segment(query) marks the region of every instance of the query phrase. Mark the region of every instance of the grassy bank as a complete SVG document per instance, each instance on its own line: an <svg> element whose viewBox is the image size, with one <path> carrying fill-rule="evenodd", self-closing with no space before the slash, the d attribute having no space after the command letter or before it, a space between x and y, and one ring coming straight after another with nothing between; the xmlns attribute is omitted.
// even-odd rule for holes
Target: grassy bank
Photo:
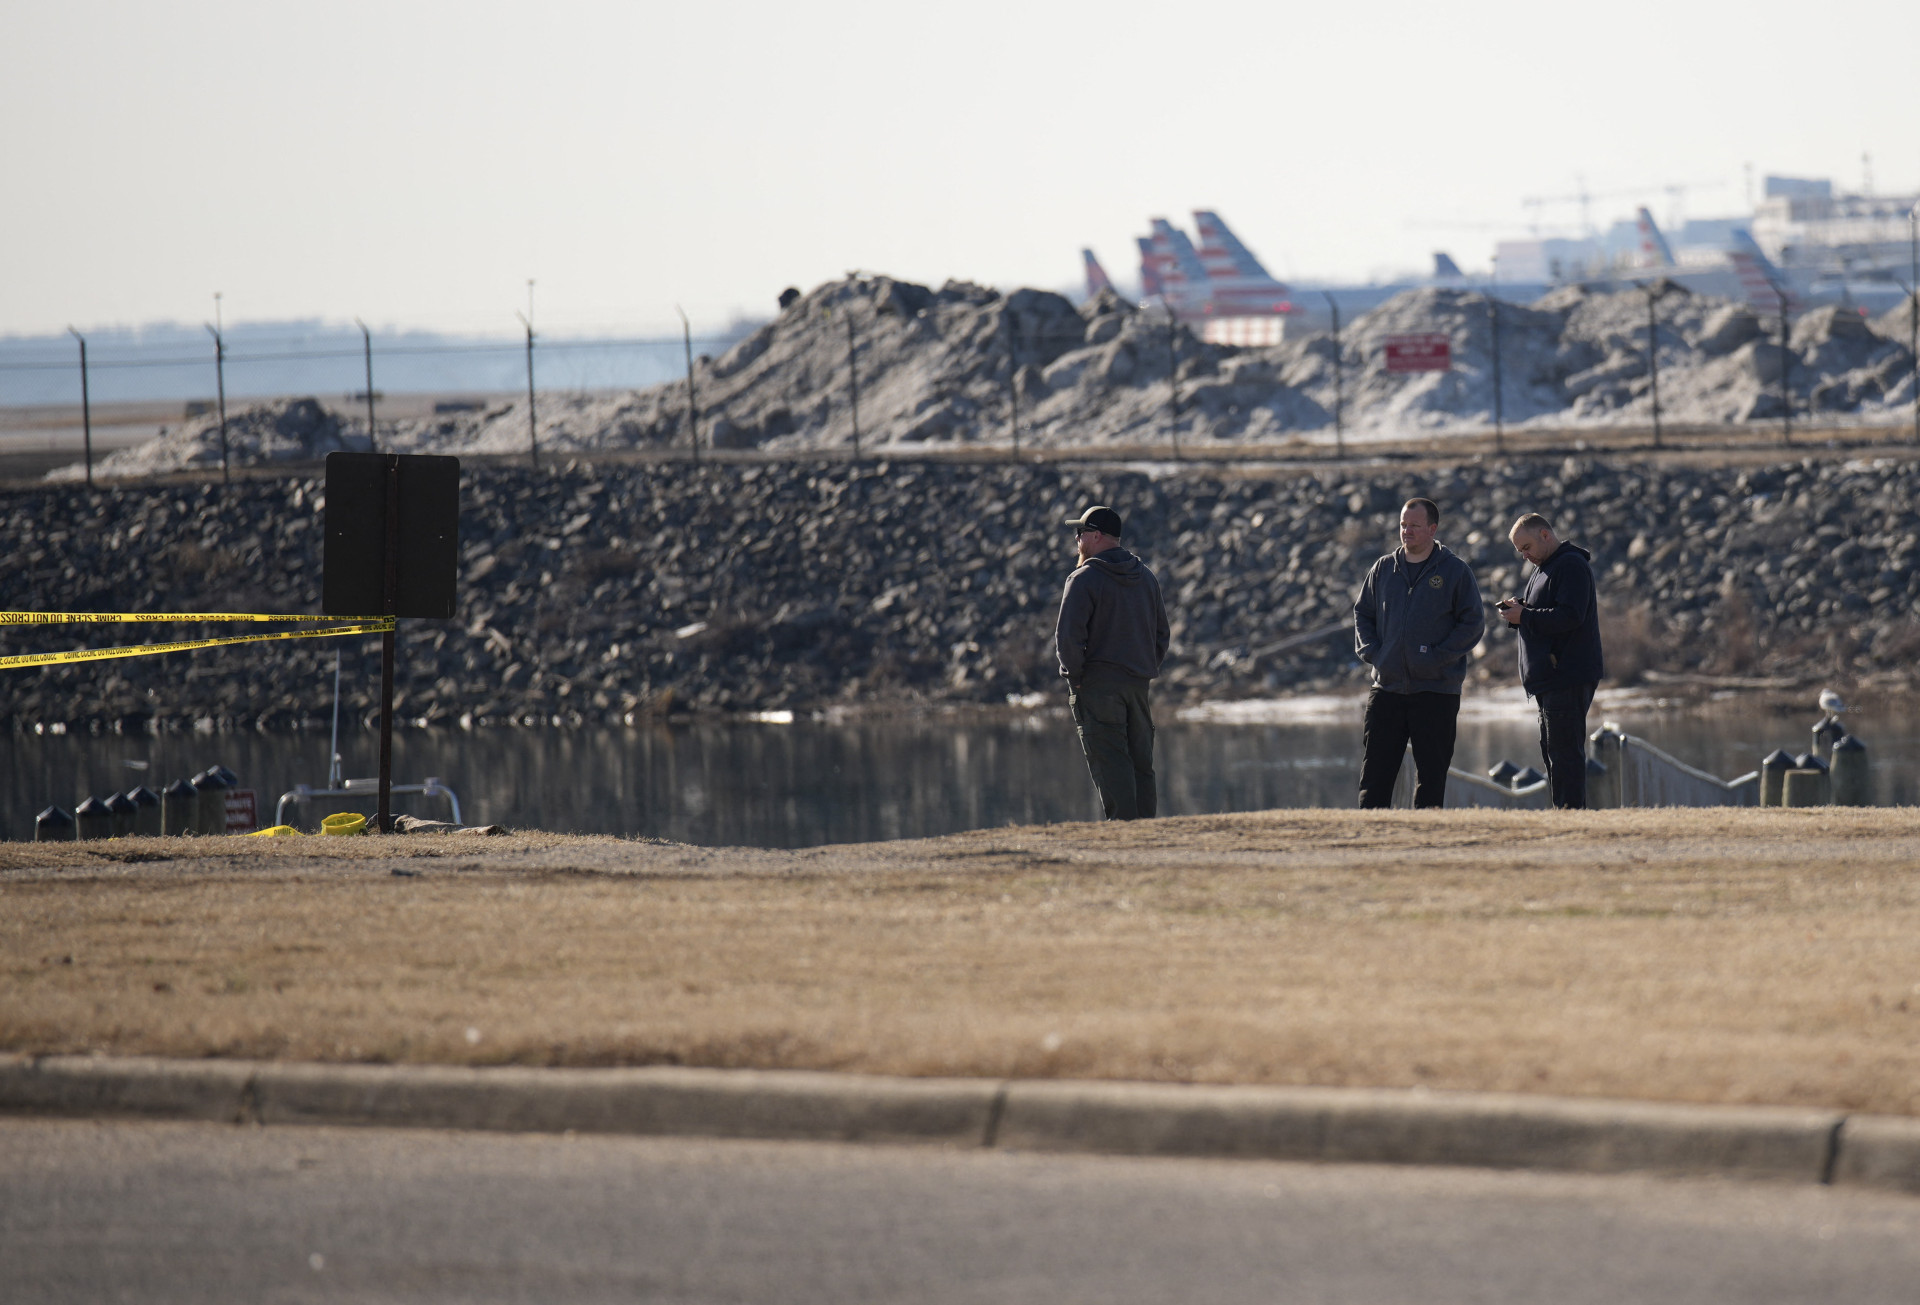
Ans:
<svg viewBox="0 0 1920 1305"><path fill-rule="evenodd" d="M1782 812L1694 810L1576 813L1286 811L1153 822L992 830L923 841L776 852L553 836L171 841L0 847L0 1050L572 1065L677 1063L925 1074L1054 1076L1509 1090L1706 1102L1777 1102L1920 1115L1920 817L1903 810Z"/></svg>

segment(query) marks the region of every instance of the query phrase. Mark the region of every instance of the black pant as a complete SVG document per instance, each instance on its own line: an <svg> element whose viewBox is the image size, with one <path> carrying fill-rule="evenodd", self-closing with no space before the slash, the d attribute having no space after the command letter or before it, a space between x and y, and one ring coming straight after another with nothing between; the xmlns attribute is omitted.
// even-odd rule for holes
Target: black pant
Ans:
<svg viewBox="0 0 1920 1305"><path fill-rule="evenodd" d="M1153 760L1154 729L1147 682L1124 684L1090 681L1069 692L1069 705L1092 778L1100 794L1105 818L1112 820L1152 819L1157 813L1157 791Z"/></svg>
<svg viewBox="0 0 1920 1305"><path fill-rule="evenodd" d="M1536 694L1541 752L1547 771L1552 802L1556 808L1579 809L1586 806L1587 717L1597 685L1592 682L1543 690Z"/></svg>
<svg viewBox="0 0 1920 1305"><path fill-rule="evenodd" d="M1455 745L1460 694L1435 692L1393 693L1374 687L1368 696L1363 727L1363 766L1360 784L1360 807L1383 808L1391 806L1394 786L1407 745L1411 742L1416 770L1415 808L1440 808L1444 803L1447 775Z"/></svg>

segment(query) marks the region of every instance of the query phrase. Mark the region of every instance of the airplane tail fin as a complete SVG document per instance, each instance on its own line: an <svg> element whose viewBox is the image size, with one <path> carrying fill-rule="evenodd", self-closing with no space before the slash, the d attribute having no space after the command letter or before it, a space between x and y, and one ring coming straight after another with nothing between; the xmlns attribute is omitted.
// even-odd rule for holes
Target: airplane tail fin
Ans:
<svg viewBox="0 0 1920 1305"><path fill-rule="evenodd" d="M1152 238L1138 237L1136 241L1140 257L1139 266L1143 297L1150 298L1165 296L1166 291L1165 281L1162 275L1162 261Z"/></svg>
<svg viewBox="0 0 1920 1305"><path fill-rule="evenodd" d="M1183 285L1197 291L1205 289L1209 282L1208 272L1188 236L1165 219L1156 218L1151 220L1155 250L1161 255L1163 280L1170 286Z"/></svg>
<svg viewBox="0 0 1920 1305"><path fill-rule="evenodd" d="M1238 238L1215 211L1197 210L1193 214L1200 239L1199 258L1210 275L1222 279L1238 278L1247 281L1273 285L1283 292L1286 288L1271 276L1257 258Z"/></svg>
<svg viewBox="0 0 1920 1305"><path fill-rule="evenodd" d="M1433 256L1434 261L1433 278L1438 281L1456 281L1464 279L1464 275L1453 258L1445 251L1436 251Z"/></svg>
<svg viewBox="0 0 1920 1305"><path fill-rule="evenodd" d="M1766 256L1746 228L1735 228L1731 234L1732 242L1728 252L1728 259L1745 292L1749 306L1763 313L1779 313L1783 308L1791 310L1795 305L1780 271Z"/></svg>
<svg viewBox="0 0 1920 1305"><path fill-rule="evenodd" d="M1086 282L1086 292L1089 299L1096 297L1104 290L1111 291L1113 287L1111 281L1091 249L1082 249Z"/></svg>
<svg viewBox="0 0 1920 1305"><path fill-rule="evenodd" d="M1673 267L1675 263L1670 247L1647 207L1643 206L1638 209L1637 220L1643 263L1648 266L1666 268Z"/></svg>

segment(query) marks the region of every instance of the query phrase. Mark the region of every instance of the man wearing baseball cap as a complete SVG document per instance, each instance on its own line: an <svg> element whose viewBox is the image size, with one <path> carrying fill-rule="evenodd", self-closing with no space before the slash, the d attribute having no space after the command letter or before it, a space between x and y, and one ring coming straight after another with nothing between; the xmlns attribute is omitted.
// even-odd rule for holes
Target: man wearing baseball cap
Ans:
<svg viewBox="0 0 1920 1305"><path fill-rule="evenodd" d="M1094 506L1065 524L1074 530L1079 564L1067 579L1055 631L1060 672L1068 682L1070 711L1107 819L1153 818L1157 811L1157 790L1152 758L1154 733L1149 696L1150 681L1157 675L1169 647L1170 634L1159 583L1136 555L1119 546L1124 523L1118 513L1106 506Z"/></svg>

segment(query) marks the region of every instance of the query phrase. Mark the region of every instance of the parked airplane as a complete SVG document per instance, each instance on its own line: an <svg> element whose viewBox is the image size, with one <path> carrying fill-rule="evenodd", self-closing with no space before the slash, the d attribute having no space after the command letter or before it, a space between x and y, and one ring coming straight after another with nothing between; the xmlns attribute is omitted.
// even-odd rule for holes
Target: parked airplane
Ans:
<svg viewBox="0 0 1920 1305"><path fill-rule="evenodd" d="M1114 290L1113 284L1091 249L1082 249L1086 283L1086 294L1090 300L1104 291Z"/></svg>
<svg viewBox="0 0 1920 1305"><path fill-rule="evenodd" d="M1780 270L1767 258L1745 227L1732 231L1732 243L1727 252L1728 261L1744 292L1749 306L1762 313L1777 314L1782 311L1783 303L1788 312L1797 311L1800 306Z"/></svg>
<svg viewBox="0 0 1920 1305"><path fill-rule="evenodd" d="M1668 268L1675 266L1675 261L1670 247L1647 207L1641 206L1637 211L1638 229L1641 241L1641 251L1644 264L1651 267Z"/></svg>
<svg viewBox="0 0 1920 1305"><path fill-rule="evenodd" d="M1287 286L1273 278L1215 212L1202 210L1193 212L1200 239L1199 260L1208 279L1209 293L1204 311L1209 315L1228 316L1285 315L1293 311Z"/></svg>

